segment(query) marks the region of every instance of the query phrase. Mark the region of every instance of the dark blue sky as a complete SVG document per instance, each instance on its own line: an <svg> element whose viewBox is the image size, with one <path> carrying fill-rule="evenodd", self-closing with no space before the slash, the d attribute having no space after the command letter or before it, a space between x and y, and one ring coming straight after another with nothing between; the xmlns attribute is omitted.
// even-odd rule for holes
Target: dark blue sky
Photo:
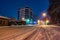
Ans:
<svg viewBox="0 0 60 40"><path fill-rule="evenodd" d="M47 11L49 4L49 0L0 0L0 15L8 16L11 17L12 16L17 18L18 16L18 11L17 13L18 9L18 8L22 8L26 6L28 6L32 9L34 14L37 16L42 12L45 11Z"/></svg>

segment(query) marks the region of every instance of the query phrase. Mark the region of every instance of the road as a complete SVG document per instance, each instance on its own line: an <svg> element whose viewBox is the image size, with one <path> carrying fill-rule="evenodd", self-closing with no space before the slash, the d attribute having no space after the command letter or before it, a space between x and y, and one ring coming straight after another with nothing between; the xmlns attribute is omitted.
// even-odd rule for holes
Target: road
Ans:
<svg viewBox="0 0 60 40"><path fill-rule="evenodd" d="M38 27L37 30L33 35L32 37L32 35L25 39L28 40L60 40L60 27L51 27L47 26L49 27Z"/></svg>
<svg viewBox="0 0 60 40"><path fill-rule="evenodd" d="M54 26L56 27L50 26L52 25L46 26L41 25L43 26L39 26L29 27L10 27L4 28L0 28L0 40L60 40L60 27Z"/></svg>

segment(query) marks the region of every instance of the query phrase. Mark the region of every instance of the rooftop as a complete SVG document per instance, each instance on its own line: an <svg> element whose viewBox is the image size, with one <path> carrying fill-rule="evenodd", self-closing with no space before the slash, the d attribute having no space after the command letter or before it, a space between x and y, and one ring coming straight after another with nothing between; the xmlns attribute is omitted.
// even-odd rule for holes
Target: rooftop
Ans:
<svg viewBox="0 0 60 40"><path fill-rule="evenodd" d="M0 18L9 19L11 18L9 18L4 16L0 16Z"/></svg>

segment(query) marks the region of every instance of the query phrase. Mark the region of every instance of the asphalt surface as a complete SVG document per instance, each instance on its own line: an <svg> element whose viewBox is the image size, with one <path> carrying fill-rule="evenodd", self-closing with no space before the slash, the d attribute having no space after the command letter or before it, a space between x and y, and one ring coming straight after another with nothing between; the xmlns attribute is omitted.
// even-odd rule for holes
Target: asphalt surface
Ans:
<svg viewBox="0 0 60 40"><path fill-rule="evenodd" d="M31 35L27 38L24 40L60 40L60 27L51 27L53 26L49 27L50 26L46 27L41 27L43 26L39 27L38 27L36 32L35 33Z"/></svg>
<svg viewBox="0 0 60 40"><path fill-rule="evenodd" d="M60 40L60 27L55 27L48 25L50 26L45 27L47 26L40 26L28 27L12 27L4 28L0 28L0 40Z"/></svg>

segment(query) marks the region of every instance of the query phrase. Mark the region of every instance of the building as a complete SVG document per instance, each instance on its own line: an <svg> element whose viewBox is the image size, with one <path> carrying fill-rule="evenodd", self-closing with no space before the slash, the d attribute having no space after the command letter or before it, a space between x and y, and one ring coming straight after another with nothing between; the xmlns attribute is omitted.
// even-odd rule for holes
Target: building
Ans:
<svg viewBox="0 0 60 40"><path fill-rule="evenodd" d="M11 17L9 20L9 25L17 25L17 21L15 17Z"/></svg>
<svg viewBox="0 0 60 40"><path fill-rule="evenodd" d="M31 8L27 7L23 8L20 9L19 7L18 12L18 20L21 21L23 19L21 18L28 19L32 19L33 20L34 19L33 14L33 12Z"/></svg>
<svg viewBox="0 0 60 40"><path fill-rule="evenodd" d="M14 21L14 22L17 21L15 17L13 17L9 19L9 22Z"/></svg>
<svg viewBox="0 0 60 40"><path fill-rule="evenodd" d="M50 6L48 10L48 12L51 18L51 23L56 24L60 24L60 0L49 0L50 4Z"/></svg>
<svg viewBox="0 0 60 40"><path fill-rule="evenodd" d="M9 18L8 17L0 16L0 26L8 26L9 22Z"/></svg>

